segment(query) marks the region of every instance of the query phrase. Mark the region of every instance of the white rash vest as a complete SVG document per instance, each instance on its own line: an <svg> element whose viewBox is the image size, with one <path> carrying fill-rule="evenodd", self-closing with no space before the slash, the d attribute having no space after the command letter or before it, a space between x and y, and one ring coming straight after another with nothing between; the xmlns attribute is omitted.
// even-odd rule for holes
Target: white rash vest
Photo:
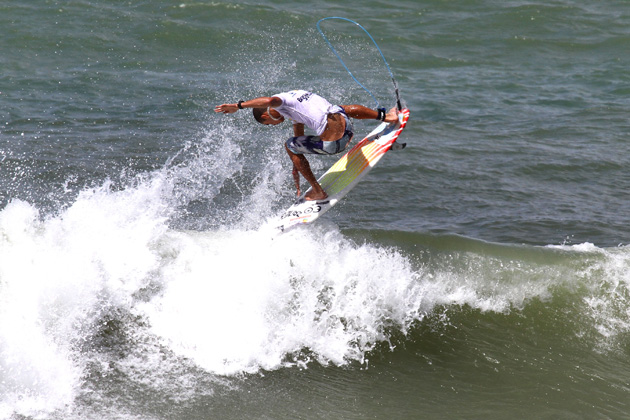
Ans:
<svg viewBox="0 0 630 420"><path fill-rule="evenodd" d="M282 99L282 105L273 108L279 112L283 117L292 120L294 124L301 123L307 127L315 131L318 136L322 134L326 127L327 123L327 115L331 113L338 113L343 111L340 107L332 105L325 99L318 95L304 90L292 90L292 91L280 93L272 96Z"/></svg>

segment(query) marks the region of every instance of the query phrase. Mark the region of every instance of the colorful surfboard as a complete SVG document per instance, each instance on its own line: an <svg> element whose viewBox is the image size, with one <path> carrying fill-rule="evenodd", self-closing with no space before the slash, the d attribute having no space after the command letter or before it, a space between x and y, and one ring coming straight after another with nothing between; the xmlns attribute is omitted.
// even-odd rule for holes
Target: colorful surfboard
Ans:
<svg viewBox="0 0 630 420"><path fill-rule="evenodd" d="M311 201L304 200L304 196L310 189L305 192L278 220L274 222L274 227L284 233L296 225L311 223L331 208L340 200L371 170L387 151L405 148L405 144L396 143L397 138L405 127L409 117L409 110L405 108L399 112L399 120L394 123L382 123L341 158L325 173L317 180L329 196L325 200Z"/></svg>

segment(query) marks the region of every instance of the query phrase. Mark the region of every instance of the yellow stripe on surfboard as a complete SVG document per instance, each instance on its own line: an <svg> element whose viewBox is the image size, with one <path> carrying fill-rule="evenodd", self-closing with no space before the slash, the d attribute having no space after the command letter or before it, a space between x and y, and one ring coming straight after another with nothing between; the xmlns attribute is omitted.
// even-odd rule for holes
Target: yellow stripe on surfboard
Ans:
<svg viewBox="0 0 630 420"><path fill-rule="evenodd" d="M376 158L385 153L385 147L375 142L369 142L365 146L356 148L348 153L335 164L329 170L320 180L320 184L330 197L341 191L356 179L370 164Z"/></svg>

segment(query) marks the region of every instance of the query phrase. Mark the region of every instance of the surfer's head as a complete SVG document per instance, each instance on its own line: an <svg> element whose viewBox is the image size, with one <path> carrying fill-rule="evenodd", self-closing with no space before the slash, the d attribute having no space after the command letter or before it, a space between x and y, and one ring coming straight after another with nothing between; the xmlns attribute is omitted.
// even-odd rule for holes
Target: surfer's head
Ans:
<svg viewBox="0 0 630 420"><path fill-rule="evenodd" d="M284 118L279 112L272 108L253 108L253 115L256 120L257 121L262 124L269 125L275 125L280 123L284 121Z"/></svg>

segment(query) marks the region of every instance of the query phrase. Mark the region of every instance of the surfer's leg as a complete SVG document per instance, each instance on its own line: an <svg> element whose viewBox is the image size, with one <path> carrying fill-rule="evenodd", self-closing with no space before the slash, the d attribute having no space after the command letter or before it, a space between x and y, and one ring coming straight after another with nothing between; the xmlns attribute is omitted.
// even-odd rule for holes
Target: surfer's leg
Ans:
<svg viewBox="0 0 630 420"><path fill-rule="evenodd" d="M305 197L306 200L319 200L327 198L327 194L326 193L316 179L307 160L303 154L296 154L290 151L285 144L285 148L291 159L294 166L298 171L306 180L310 184L312 189Z"/></svg>
<svg viewBox="0 0 630 420"><path fill-rule="evenodd" d="M377 110L373 109L360 105L352 104L354 105L343 105L342 107L348 116L352 118L359 119L377 119L379 114ZM394 122L398 120L398 113L396 108L393 108L386 113L385 122Z"/></svg>

